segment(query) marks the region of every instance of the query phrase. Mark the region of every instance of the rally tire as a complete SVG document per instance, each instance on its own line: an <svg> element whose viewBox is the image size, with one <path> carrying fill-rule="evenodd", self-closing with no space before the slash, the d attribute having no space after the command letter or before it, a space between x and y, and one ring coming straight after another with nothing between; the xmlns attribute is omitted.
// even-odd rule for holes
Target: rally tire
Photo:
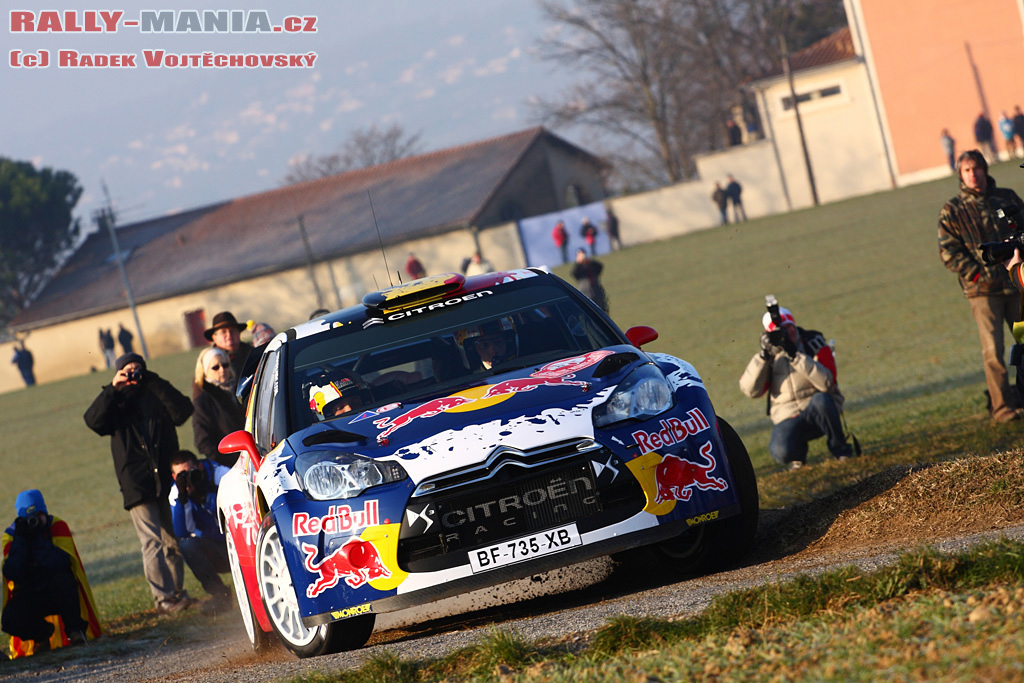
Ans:
<svg viewBox="0 0 1024 683"><path fill-rule="evenodd" d="M264 520L257 546L256 567L260 593L268 618L275 633L285 647L301 658L323 655L361 647L369 638L372 632L375 618L372 614L320 625L312 628L306 627L302 622L295 591L278 531L271 515Z"/></svg>
<svg viewBox="0 0 1024 683"><path fill-rule="evenodd" d="M717 420L734 484L737 490L741 509L741 514L726 519L701 525L685 531L678 536L648 547L647 551L664 567L673 574L682 577L698 576L714 572L735 564L749 551L755 538L759 513L758 489L754 470L745 447L733 428L719 416Z"/></svg>
<svg viewBox="0 0 1024 683"><path fill-rule="evenodd" d="M226 528L226 539L227 551L235 593L247 637L253 650L257 651L266 650L270 640L258 623L251 605L239 562L232 529Z"/></svg>

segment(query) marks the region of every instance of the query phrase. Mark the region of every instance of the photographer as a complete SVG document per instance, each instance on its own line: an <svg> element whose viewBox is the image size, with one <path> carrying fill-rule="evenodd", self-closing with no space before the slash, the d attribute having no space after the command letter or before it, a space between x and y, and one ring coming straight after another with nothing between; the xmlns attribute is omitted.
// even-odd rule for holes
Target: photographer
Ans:
<svg viewBox="0 0 1024 683"><path fill-rule="evenodd" d="M947 268L958 276L963 292L969 303L978 329L992 417L996 422L1006 422L1020 419L1018 398L1011 393L1004 357L1004 325L1010 328L1020 319L1021 294L1012 284L1011 277L1001 263L987 263L982 256L981 244L1005 240L1014 233L1014 222L998 217L1019 213L1024 203L1013 190L996 187L995 179L988 175L988 166L983 155L978 150L969 150L960 155L957 164L960 187L959 193L945 204L940 214L938 225L938 240L940 257Z"/></svg>
<svg viewBox="0 0 1024 683"><path fill-rule="evenodd" d="M769 415L773 425L769 446L770 456L779 463L796 470L806 463L809 442L822 436L827 436L828 449L835 458L844 460L855 454L844 433L840 413L844 399L836 383L836 368L831 349L820 332L798 328L790 311L784 308L773 309L770 305L770 311L765 313L762 321L764 329L760 339L761 351L752 357L739 381L741 391L753 399L768 393Z"/></svg>
<svg viewBox="0 0 1024 683"><path fill-rule="evenodd" d="M84 642L100 635L101 629L91 591L69 528L63 520L49 514L40 491L33 489L20 492L15 500L16 520L3 534L3 591L2 630L11 635L10 652L12 657L26 656L55 647ZM46 618L51 615L58 615L62 629L55 629L55 625Z"/></svg>
<svg viewBox="0 0 1024 683"><path fill-rule="evenodd" d="M193 452L182 450L171 458L171 469L175 483L169 494L174 532L186 563L212 599L200 607L202 614L216 614L231 606L230 592L217 573L230 571L224 535L220 531L217 520L216 500L219 482L230 469L209 459L200 462Z"/></svg>
<svg viewBox="0 0 1024 683"><path fill-rule="evenodd" d="M160 613L176 613L191 606L192 601L183 587L184 569L182 559L174 537L167 497L172 485L170 457L178 452L179 446L176 427L185 423L193 412L192 402L165 380L146 368L146 361L139 354L127 353L118 358L112 383L105 386L84 415L87 426L101 436L110 436L113 462L123 498L124 508L129 511L141 545L144 572Z"/></svg>

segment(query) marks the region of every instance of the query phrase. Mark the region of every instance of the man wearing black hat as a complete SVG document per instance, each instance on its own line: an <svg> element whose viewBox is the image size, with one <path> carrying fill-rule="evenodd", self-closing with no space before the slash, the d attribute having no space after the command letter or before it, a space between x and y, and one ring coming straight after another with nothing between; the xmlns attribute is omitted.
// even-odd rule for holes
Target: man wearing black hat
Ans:
<svg viewBox="0 0 1024 683"><path fill-rule="evenodd" d="M173 483L169 458L179 451L176 427L185 423L193 411L192 402L165 380L146 368L146 361L139 354L129 353L118 358L115 364L117 371L111 384L105 386L84 415L87 426L101 436L111 436L111 450L125 508L130 514L142 547L144 571L159 611L163 613L179 612L193 603L183 588L183 560L175 541L168 498Z"/></svg>
<svg viewBox="0 0 1024 683"><path fill-rule="evenodd" d="M245 324L238 323L232 312L225 311L214 315L212 326L204 332L204 336L216 346L222 349L228 354L235 377L241 377L243 367L252 347L248 344L240 341L240 332L246 328Z"/></svg>

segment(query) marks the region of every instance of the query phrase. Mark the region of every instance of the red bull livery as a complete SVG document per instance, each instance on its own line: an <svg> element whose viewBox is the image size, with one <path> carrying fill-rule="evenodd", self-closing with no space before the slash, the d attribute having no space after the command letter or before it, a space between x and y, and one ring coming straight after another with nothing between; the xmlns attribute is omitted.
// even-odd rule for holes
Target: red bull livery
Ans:
<svg viewBox="0 0 1024 683"><path fill-rule="evenodd" d="M682 576L711 572L737 561L752 542L758 515L756 479L741 440L715 410L697 370L685 360L640 348L658 336L651 327L622 330L577 290L542 268L475 275L442 274L366 295L362 303L281 332L266 345L254 373L239 380L239 397L247 402L245 429L226 436L219 449L242 454L219 488L218 506L243 623L254 649L275 637L297 656L307 657L361 647L369 637L378 613L400 610L610 554L643 556L645 568Z"/></svg>

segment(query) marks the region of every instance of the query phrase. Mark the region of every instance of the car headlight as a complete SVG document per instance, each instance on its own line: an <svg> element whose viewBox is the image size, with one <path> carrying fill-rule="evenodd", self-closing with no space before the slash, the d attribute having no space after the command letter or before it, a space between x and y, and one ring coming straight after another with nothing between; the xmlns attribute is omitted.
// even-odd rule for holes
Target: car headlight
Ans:
<svg viewBox="0 0 1024 683"><path fill-rule="evenodd" d="M653 364L645 364L634 371L620 384L605 403L594 409L593 419L595 426L604 427L628 419L646 419L659 414L671 408L673 404L673 396L672 391L662 372Z"/></svg>
<svg viewBox="0 0 1024 683"><path fill-rule="evenodd" d="M353 453L326 451L316 451L301 454L297 457L295 465L300 485L311 498L318 500L346 499L358 496L369 488L405 479L408 475L399 463L392 461L377 461Z"/></svg>

